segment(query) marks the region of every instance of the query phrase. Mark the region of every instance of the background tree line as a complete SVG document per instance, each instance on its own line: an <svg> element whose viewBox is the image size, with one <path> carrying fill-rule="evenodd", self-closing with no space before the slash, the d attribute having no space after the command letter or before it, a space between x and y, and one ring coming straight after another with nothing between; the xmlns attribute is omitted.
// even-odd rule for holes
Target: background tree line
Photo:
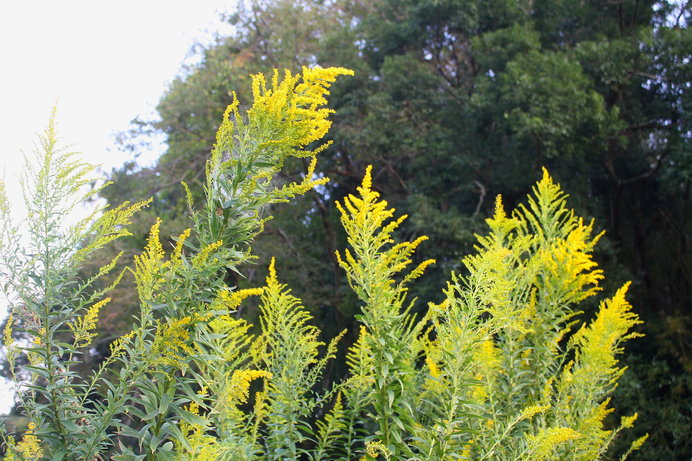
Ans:
<svg viewBox="0 0 692 461"><path fill-rule="evenodd" d="M114 184L103 193L111 204L154 196L154 204L138 219L136 238L115 245L103 254L144 247L146 234L156 215L164 218L161 236L179 233L185 203L181 180L200 196L205 163L220 119L233 91L248 101L250 74L283 67L299 70L302 65L344 66L355 70L356 76L337 83L330 99L335 110L331 147L322 156L318 173L332 180L296 202L276 209L274 218L254 246L261 260L227 276L230 285L258 286L265 275L269 255L276 255L288 283L310 308L328 336L351 326L358 304L335 257L335 250L346 247L334 203L355 190L366 164L374 165L373 176L380 193L400 212L411 215L400 231L404 240L426 233L431 239L418 256L439 261L417 286L420 310L430 301L438 301L441 285L450 269L461 269L460 258L471 251L475 232L481 232L498 193L512 209L538 178L544 165L569 194L579 214L592 217L607 231L597 257L607 272L610 293L625 280L633 280L631 302L645 323L641 328L646 337L630 344L629 369L616 396L619 408L641 411L635 437L647 432L652 435L635 459L689 459L692 449L690 439L690 272L689 229L691 154L690 94L692 41L689 4L646 1L508 0L258 0L242 3L228 19L237 32L199 50L202 59L173 82L157 107L159 121L136 121L130 133L123 134L123 143L136 152L152 132L166 134L167 152L150 168L133 162L111 173ZM114 337L125 331L137 302L132 280L125 280L100 319L101 335L92 362L101 361ZM296 179L306 167L295 159L285 180ZM350 328L346 341L353 342L357 333ZM336 377L344 371L334 368L327 376ZM253 319L255 311L239 313Z"/></svg>

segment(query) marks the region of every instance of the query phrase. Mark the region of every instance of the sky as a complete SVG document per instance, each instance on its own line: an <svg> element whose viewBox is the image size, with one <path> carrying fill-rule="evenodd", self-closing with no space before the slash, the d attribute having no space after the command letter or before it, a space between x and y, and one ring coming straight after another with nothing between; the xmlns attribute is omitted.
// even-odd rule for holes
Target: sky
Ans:
<svg viewBox="0 0 692 461"><path fill-rule="evenodd" d="M221 21L219 14L233 9L235 0L122 0L114 1L92 0L1 0L0 5L0 155L0 178L4 178L14 214L22 217L21 196L18 180L23 153L32 153L35 135L45 129L52 107L57 103L57 131L62 143L81 153L87 162L101 165L105 173L131 159L133 154L119 150L114 134L128 129L129 122L137 117L148 119L153 118L155 106L167 87L181 71L183 63L194 63L190 50L196 42L209 43L216 34L228 35L232 32L231 26ZM0 413L6 413L11 405L6 386L0 385ZM140 163L151 163L162 148L140 155ZM0 318L4 318L4 306L0 306Z"/></svg>
<svg viewBox="0 0 692 461"><path fill-rule="evenodd" d="M120 151L114 141L114 133L126 130L131 120L138 116L148 119L166 87L179 72L184 61L190 61L189 50L196 41L209 41L215 32L230 33L230 26L222 23L217 12L232 9L233 0L199 0L191 1L151 0L122 0L116 1L88 0L42 0L34 1L2 0L0 6L0 172L4 171L9 187L19 171L21 152L32 152L34 135L45 127L53 104L58 103L58 133L64 143L83 153L87 161L103 165L106 172L130 159L130 153ZM145 162L153 160L150 154L140 159Z"/></svg>

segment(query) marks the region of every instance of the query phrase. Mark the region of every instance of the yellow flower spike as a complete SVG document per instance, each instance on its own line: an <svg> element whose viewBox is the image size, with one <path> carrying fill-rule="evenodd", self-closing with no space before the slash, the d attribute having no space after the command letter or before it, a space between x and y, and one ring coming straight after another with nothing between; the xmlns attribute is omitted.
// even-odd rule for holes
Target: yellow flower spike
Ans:
<svg viewBox="0 0 692 461"><path fill-rule="evenodd" d="M391 454L390 450L380 441L367 441L366 444L366 455L373 458L377 458L379 454L381 454L388 458Z"/></svg>
<svg viewBox="0 0 692 461"><path fill-rule="evenodd" d="M96 335L94 331L96 328L98 320L98 315L102 307L106 305L112 298L105 298L105 299L92 305L83 316L68 324L74 336L74 343L75 347L80 348L84 347L90 344L93 339Z"/></svg>
<svg viewBox="0 0 692 461"><path fill-rule="evenodd" d="M442 377L442 372L438 364L439 351L436 350L436 346L432 341L426 345L426 352L425 363L428 369L428 373L429 377L425 380L425 388L436 393L444 392L445 385L445 381Z"/></svg>
<svg viewBox="0 0 692 461"><path fill-rule="evenodd" d="M150 231L144 251L141 254L134 257L134 274L139 294L141 300L145 301L149 301L158 283L159 273L164 264L163 260L165 255L159 237L159 231L161 220L157 218Z"/></svg>
<svg viewBox="0 0 692 461"><path fill-rule="evenodd" d="M6 324L3 331L3 337L4 345L7 347L13 343L13 339L12 335L13 333L12 329L14 321L14 314L10 313L7 319Z"/></svg>
<svg viewBox="0 0 692 461"><path fill-rule="evenodd" d="M35 434L37 426L34 422L30 422L26 431L21 441L14 446L14 450L18 453L22 455L22 459L29 460L37 460L43 458L44 455L40 440Z"/></svg>
<svg viewBox="0 0 692 461"><path fill-rule="evenodd" d="M604 278L603 271L597 268L597 264L593 259L591 253L594 246L603 234L602 232L591 239L592 224L584 225L583 220L578 220L574 227L566 236L547 248L543 248L538 258L547 271L552 279L559 280L562 288L559 293L562 302L578 302L600 291L599 283Z"/></svg>
<svg viewBox="0 0 692 461"><path fill-rule="evenodd" d="M491 339L487 339L481 343L481 348L477 351L476 358L477 362L482 366L483 371L487 374L499 368L501 360L499 354L500 352Z"/></svg>
<svg viewBox="0 0 692 461"><path fill-rule="evenodd" d="M629 452L635 451L639 449L645 442L648 438L650 434L645 434L645 435L635 440L628 451Z"/></svg>
<svg viewBox="0 0 692 461"><path fill-rule="evenodd" d="M428 367L430 376L434 378L439 378L441 374L441 372L435 361L430 358L431 357L426 357L425 362L426 360L426 364Z"/></svg>
<svg viewBox="0 0 692 461"><path fill-rule="evenodd" d="M194 354L194 350L189 346L190 332L187 330L193 325L193 319L189 315L183 318L170 320L167 324L161 325L158 327L151 347L153 356L156 357L153 364L176 367L177 368L183 366L187 360L180 354L190 355Z"/></svg>
<svg viewBox="0 0 692 461"><path fill-rule="evenodd" d="M266 279L266 282L267 286L276 285L278 284L277 273L276 274L275 263L275 257L272 257L270 264L268 268L268 275Z"/></svg>
<svg viewBox="0 0 692 461"><path fill-rule="evenodd" d="M225 310L233 310L239 306L243 300L251 296L259 296L264 292L263 288L252 288L250 289L243 289L232 292L225 290L221 291L217 299L219 306Z"/></svg>
<svg viewBox="0 0 692 461"><path fill-rule="evenodd" d="M426 269L437 262L435 259L429 259L424 261L418 265L408 274L404 278L400 285L403 285L422 276ZM410 260L407 260L407 266L410 262Z"/></svg>
<svg viewBox="0 0 692 461"><path fill-rule="evenodd" d="M111 357L115 358L123 354L125 350L125 345L134 337L135 331L133 330L117 339L110 344L109 347L111 353Z"/></svg>
<svg viewBox="0 0 692 461"><path fill-rule="evenodd" d="M588 379L592 370L605 370L613 377L619 376L624 370L616 368L617 361L615 355L621 352L620 343L625 340L641 336L639 333L628 331L636 325L642 323L636 314L631 311L632 307L624 297L630 284L628 281L612 298L602 302L596 317L589 325L585 325L573 335L571 342L578 345L574 375L580 371L585 375L583 379Z"/></svg>
<svg viewBox="0 0 692 461"><path fill-rule="evenodd" d="M549 458L558 446L569 441L582 437L582 435L570 428L564 427L552 427L541 430L537 435L527 435L527 439L529 443L530 450L525 459L529 459L539 461Z"/></svg>
<svg viewBox="0 0 692 461"><path fill-rule="evenodd" d="M542 413L550 409L551 405L534 405L525 408L521 413L519 417L520 420L526 420L530 419L537 414Z"/></svg>
<svg viewBox="0 0 692 461"><path fill-rule="evenodd" d="M252 75L252 85L254 104L248 112L250 120L272 119L286 128L285 140L295 147L300 148L323 137L331 126L331 122L326 119L334 110L322 108L327 102L325 96L329 93L328 89L339 75L353 75L353 71L342 68L331 68L325 69L318 67L311 69L303 68L303 75L293 75L287 70L280 81L277 69L272 74L271 88L267 88L266 78L262 74Z"/></svg>
<svg viewBox="0 0 692 461"><path fill-rule="evenodd" d="M277 198L274 200L279 201L284 200L284 197L290 197L298 195L302 195L311 190L317 186L325 184L329 182L329 178L325 177L313 179L317 161L316 157L312 157L311 161L305 174L302 181L299 183L292 183L275 190L272 194Z"/></svg>
<svg viewBox="0 0 692 461"><path fill-rule="evenodd" d="M407 273L397 282L394 277L412 264L412 256L417 248L427 237L420 237L411 242L395 243L391 235L401 224L406 219L406 215L394 218L395 209L389 207L386 201L377 199L379 194L372 190L372 167L368 166L362 182L357 189L359 196L351 195L345 197L341 203L336 204L341 216L341 223L347 234L347 240L352 250L345 249L343 253L337 252L336 256L339 264L346 272L349 278L349 282L363 300L370 304L376 298L380 299L392 309L399 309L405 298L406 284L422 275L424 271L435 260L426 260ZM396 300L393 304L385 301L387 298Z"/></svg>
<svg viewBox="0 0 692 461"><path fill-rule="evenodd" d="M219 240L219 241L206 245L191 261L193 267L199 267L206 262L211 254L218 249L223 246L223 241Z"/></svg>
<svg viewBox="0 0 692 461"><path fill-rule="evenodd" d="M251 382L257 379L262 378L271 379L273 375L269 372L264 370L235 370L228 384L225 395L222 396L222 404L225 405L234 406L241 405L247 402L249 398L249 391Z"/></svg>
<svg viewBox="0 0 692 461"><path fill-rule="evenodd" d="M428 312L430 313L433 320L445 314L449 305L449 301L450 300L446 299L441 302L436 304L437 303L429 302L428 305Z"/></svg>
<svg viewBox="0 0 692 461"><path fill-rule="evenodd" d="M16 356L16 351L13 345L14 341L13 336L14 314L10 313L7 319L6 324L3 331L3 343L5 347L5 354L9 364L10 373L14 374L14 367Z"/></svg>
<svg viewBox="0 0 692 461"><path fill-rule="evenodd" d="M372 183L372 165L367 165L365 173L362 182L361 186L357 188L358 192L365 197L371 191Z"/></svg>
<svg viewBox="0 0 692 461"><path fill-rule="evenodd" d="M473 440L469 442L469 444L464 445L464 447L461 454L461 459L470 459L471 455L471 451L473 446L472 441L473 443Z"/></svg>
<svg viewBox="0 0 692 461"><path fill-rule="evenodd" d="M183 247L185 242L189 237L192 229L188 228L179 235L176 240L177 240L176 245L171 256L171 260L174 261L180 260L182 253Z"/></svg>
<svg viewBox="0 0 692 461"><path fill-rule="evenodd" d="M633 415L629 416L625 416L621 418L621 427L625 428L629 428L633 427L634 423L638 418L638 413L634 413Z"/></svg>
<svg viewBox="0 0 692 461"><path fill-rule="evenodd" d="M498 239L501 241L514 229L518 226L519 222L517 219L507 217L502 201L502 196L498 195L496 198L494 214L492 218L486 219L486 222L492 231L492 232L496 234Z"/></svg>
<svg viewBox="0 0 692 461"><path fill-rule="evenodd" d="M254 101L258 101L261 97L264 92L262 87L260 88L263 83L265 79L263 74L252 75L252 81L251 86L253 98Z"/></svg>
<svg viewBox="0 0 692 461"><path fill-rule="evenodd" d="M159 238L160 230L161 219L157 218L150 231L150 233L147 239L147 244L145 248L145 251L152 255L158 258L163 258L164 252Z"/></svg>

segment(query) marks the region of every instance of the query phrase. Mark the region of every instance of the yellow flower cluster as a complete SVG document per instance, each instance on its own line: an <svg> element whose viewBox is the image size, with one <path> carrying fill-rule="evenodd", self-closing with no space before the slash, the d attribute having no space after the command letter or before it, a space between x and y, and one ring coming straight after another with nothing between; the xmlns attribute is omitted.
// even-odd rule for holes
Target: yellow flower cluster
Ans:
<svg viewBox="0 0 692 461"><path fill-rule="evenodd" d="M463 449L461 453L461 459L471 459L472 451L474 444L474 440L470 440L468 444L464 445Z"/></svg>
<svg viewBox="0 0 692 461"><path fill-rule="evenodd" d="M113 358L117 357L124 353L125 349L125 345L134 337L135 332L134 330L120 337L115 340L109 345L110 353L111 353L110 357Z"/></svg>
<svg viewBox="0 0 692 461"><path fill-rule="evenodd" d="M185 241L189 238L192 229L188 228L179 235L176 240L176 245L171 256L171 261L178 261L182 256L182 252Z"/></svg>
<svg viewBox="0 0 692 461"><path fill-rule="evenodd" d="M112 298L106 298L92 305L82 317L75 319L73 323L68 324L74 336L74 344L76 348L80 348L88 346L96 335L95 329L96 329L98 319L98 315L102 307L106 305Z"/></svg>
<svg viewBox="0 0 692 461"><path fill-rule="evenodd" d="M352 285L365 287L365 291L386 288L394 283L393 276L402 271L412 262L411 258L417 247L428 237L422 236L413 241L395 244L391 235L408 216L404 215L388 222L394 215L395 209L389 208L386 200L378 200L379 193L372 189L372 167L368 166L361 186L357 188L360 197L350 195L344 198L342 206L338 201L336 205L341 214L341 222L348 236L348 241L355 253L355 257L347 248L342 256L337 250L336 255L339 264L347 272ZM400 295L404 293L406 283L421 276L427 266L436 263L432 258L419 264L403 277L396 290Z"/></svg>
<svg viewBox="0 0 692 461"><path fill-rule="evenodd" d="M495 201L495 206L494 215L490 218L486 219L486 222L494 234L498 235L498 240L502 240L519 225L519 220L516 218L511 218L506 215L502 200L502 195L498 194Z"/></svg>
<svg viewBox="0 0 692 461"><path fill-rule="evenodd" d="M161 220L157 218L150 231L145 248L142 254L134 257L134 274L140 299L144 302L150 301L159 281L159 275L165 254L160 241L159 236Z"/></svg>
<svg viewBox="0 0 692 461"><path fill-rule="evenodd" d="M191 262L193 267L199 267L206 262L211 254L218 249L223 246L223 241L220 240L207 245L193 258Z"/></svg>
<svg viewBox="0 0 692 461"><path fill-rule="evenodd" d="M367 456L376 459L380 453L387 459L389 459L391 452L382 442L378 441L368 441L365 445L366 452Z"/></svg>
<svg viewBox="0 0 692 461"><path fill-rule="evenodd" d="M304 194L315 187L329 182L329 178L325 177L319 178L315 178L315 170L317 162L317 157L312 157L309 165L302 182L298 183L293 183L287 184L276 190L272 193L279 199L276 201L288 201L282 197L290 197Z"/></svg>
<svg viewBox="0 0 692 461"><path fill-rule="evenodd" d="M539 256L542 266L548 270L554 280L559 281L561 298L566 302L578 302L594 294L601 289L598 284L603 278L603 270L597 269L597 264L592 258L590 253L597 242L604 233L599 234L592 238L593 222L587 225L583 224L583 220L579 220L574 229L563 239L558 240L555 245L543 251Z"/></svg>
<svg viewBox="0 0 692 461"><path fill-rule="evenodd" d="M441 372L435 361L428 356L425 360L426 364L428 367L429 373L431 377L437 379L441 376Z"/></svg>
<svg viewBox="0 0 692 461"><path fill-rule="evenodd" d="M621 352L620 343L627 339L638 337L639 333L629 332L631 328L641 322L631 310L631 306L624 297L630 283L626 283L612 298L602 302L596 317L589 325L584 325L571 337L571 343L576 346L575 360L566 366L562 376L561 392L566 395L570 394L570 388L576 389L587 388L605 383L612 386L623 372L624 368L618 368L616 355Z"/></svg>
<svg viewBox="0 0 692 461"><path fill-rule="evenodd" d="M537 414L542 413L550 409L550 405L535 405L524 408L521 413L519 417L520 420L525 420L530 419Z"/></svg>
<svg viewBox="0 0 692 461"><path fill-rule="evenodd" d="M222 405L232 407L246 403L249 398L249 390L251 382L256 379L262 378L271 379L272 375L270 372L263 370L235 370L227 386L226 391L221 397L220 401Z"/></svg>
<svg viewBox="0 0 692 461"><path fill-rule="evenodd" d="M537 435L527 435L527 440L529 444L530 451L525 459L530 459L533 461L541 461L550 457L556 448L562 444L572 440L578 439L582 435L570 428L564 427L551 427L541 430Z"/></svg>
<svg viewBox="0 0 692 461"><path fill-rule="evenodd" d="M483 372L489 374L496 370L500 365L500 358L499 356L500 352L492 339L487 339L481 343L481 347L477 350L475 362L479 364L482 368Z"/></svg>
<svg viewBox="0 0 692 461"><path fill-rule="evenodd" d="M239 306L243 300L251 296L258 296L263 294L263 288L252 288L250 289L242 289L231 292L228 290L221 290L218 295L214 303L214 305L219 307L221 309L231 311Z"/></svg>
<svg viewBox="0 0 692 461"><path fill-rule="evenodd" d="M190 338L190 332L187 330L193 325L193 319L189 316L172 320L168 323L158 328L152 344L152 354L155 358L154 363L165 366L180 367L187 361L181 354L193 355L194 351L188 343Z"/></svg>
<svg viewBox="0 0 692 461"><path fill-rule="evenodd" d="M271 83L271 88L267 88L267 83L264 75L259 74L252 76L252 87L254 103L252 108L248 112L249 120L274 120L290 128L291 143L297 147L302 147L314 141L321 139L329 130L331 123L326 117L335 111L322 107L328 103L325 97L329 94L329 88L339 75L353 75L353 70L337 67L326 68L316 67L312 69L303 67L302 78L300 74L293 75L289 70L285 71L283 79L279 80L279 70L274 70Z"/></svg>
<svg viewBox="0 0 692 461"><path fill-rule="evenodd" d="M325 107L330 87L339 75L354 75L351 70L336 67L328 68L317 67L312 69L303 68L302 74L293 74L287 70L282 75L276 69L268 80L263 74L252 75L253 104L244 117L239 108L240 104L234 92L232 102L225 111L222 123L217 131L215 144L211 158L207 165L207 175L213 183L227 171L248 173L242 187L235 191L234 199L238 201L249 200L255 203L259 196L271 203L282 202L328 182L328 178L315 174L316 154L327 148L328 142L309 150L306 146L322 139L332 124L327 117L334 111ZM276 189L272 180L289 157L312 158L301 181L288 183ZM264 221L256 214L258 231ZM191 206L191 195L187 188L188 206Z"/></svg>
<svg viewBox="0 0 692 461"><path fill-rule="evenodd" d="M145 247L145 253L147 253L151 259L156 260L162 259L164 256L164 251L161 244L160 239L160 231L161 219L157 218L150 231L150 233L147 239L147 244Z"/></svg>
<svg viewBox="0 0 692 461"><path fill-rule="evenodd" d="M16 445L12 436L7 437L7 452L4 458L5 461L14 461L19 454L19 459L26 461L42 459L44 455L39 438L35 435L36 425L34 422L30 422L26 431L21 441Z"/></svg>
<svg viewBox="0 0 692 461"><path fill-rule="evenodd" d="M9 363L9 370L13 373L16 356L16 351L13 344L14 342L13 336L13 332L12 328L14 323L14 316L11 312L7 318L3 333L3 343L5 347L5 355Z"/></svg>

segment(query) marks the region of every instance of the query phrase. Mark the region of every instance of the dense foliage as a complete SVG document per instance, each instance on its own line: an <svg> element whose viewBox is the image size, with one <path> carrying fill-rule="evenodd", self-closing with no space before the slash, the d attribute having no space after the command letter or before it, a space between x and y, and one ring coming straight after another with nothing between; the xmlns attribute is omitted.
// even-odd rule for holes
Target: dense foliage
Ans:
<svg viewBox="0 0 692 461"><path fill-rule="evenodd" d="M329 177L331 181L265 213L274 215L252 245L259 260L225 271L224 283L242 288L260 286L274 255L284 280L307 305L314 322L329 338L347 330L340 347L358 342L358 301L335 254L348 243L335 205L356 191L366 165L372 165L375 188L399 210L412 216L398 227L394 238L414 241L423 233L431 239L411 257L418 263L434 258L436 262L411 290L418 296L410 312L424 316L429 301L438 305L450 270L469 275L461 259L473 251L477 234L485 232L484 220L495 212L492 197L502 193L504 204L513 209L527 194L544 165L569 193L579 215L596 218L597 231L606 230L593 256L610 275L603 283L610 293L629 280L634 309L644 322L627 358L628 369L615 392L625 408L641 409L638 427L615 442L623 452L632 441L648 432L651 438L635 456L639 459L688 459L692 454L691 422L690 301L689 245L690 175L690 96L692 35L689 30L690 10L684 1L625 0L620 2L439 0L254 0L242 3L228 19L237 32L200 51L201 60L173 82L158 106L159 121L137 122L124 140L136 153L152 131L166 134L167 150L153 167L141 167L134 162L112 173L114 184L100 192L114 208L125 198L154 201L128 226L135 238L114 240L89 260L93 270L105 265L124 250L119 262L132 266L132 252L145 245L148 229L161 216L161 235L181 235L188 226L187 199L179 181L185 181L195 204L205 199L205 166L221 119L235 92L246 102L252 94L251 74L281 67L344 65L355 70L355 76L335 84L329 106L337 110L328 136L333 142L315 168L314 179ZM109 354L109 343L132 328L130 319L139 312L134 278L127 272L99 316L97 336L77 370L83 375L98 367ZM303 158L288 158L274 184L301 182L310 163ZM321 382L327 387L349 372L341 361L327 362ZM238 306L243 318L259 326L261 307L252 302ZM587 316L594 316L599 304L594 296L581 305ZM106 289L116 277L108 274L94 289Z"/></svg>
<svg viewBox="0 0 692 461"><path fill-rule="evenodd" d="M439 291L449 270L464 271L458 261L471 250L485 219L493 213L492 197L500 193L511 208L523 198L544 165L569 191L579 214L592 217L605 232L595 256L611 275L610 290L631 279L636 312L645 320L644 337L636 341L619 394L644 412L643 425L652 438L639 455L643 460L692 456L689 339L690 274L689 270L690 150L690 11L683 2L627 0L622 2L417 0L328 0L248 1L227 19L235 25L236 33L201 51L201 61L173 83L158 107L160 120L135 126L130 142L135 151L151 129L167 136L167 152L152 169L132 165L113 174L122 185L105 194L113 203L133 192L142 200L155 193L158 204L151 215L165 213L172 233L183 229L174 223L183 207L176 183L184 178L194 194L201 194L201 173L218 118L230 100L230 90L249 95L248 73L265 72L273 66L344 65L357 71L355 76L335 86L330 105L337 110L330 136L334 142L315 171L333 180L273 214L275 218L254 246L265 268L272 254L286 267L285 279L312 308L317 321L330 334L354 329L354 298L333 254L346 242L333 204L354 192L365 166L371 164L378 189L398 209L412 217L399 228L398 236L413 239L424 232L433 244L422 247L416 260L436 259L430 276L416 285L417 311L424 311L427 301L439 302ZM234 284L260 283L266 272L253 266ZM306 164L287 162L284 179L297 178ZM346 370L329 366L328 376L340 376ZM125 313L132 303L123 303L112 310ZM250 306L243 313L253 319L258 312ZM154 216L139 228L140 240ZM593 313L596 302L584 307ZM348 343L358 338L347 332Z"/></svg>
<svg viewBox="0 0 692 461"><path fill-rule="evenodd" d="M57 146L53 119L43 136L35 164L29 164L25 192L30 213L26 240L11 219L7 200L0 201L4 231L0 256L7 275L11 314L3 340L28 427L19 441L3 428L5 460L73 460L96 459L143 460L426 460L469 459L592 460L606 455L620 432L634 426L636 412L610 423L611 395L624 371L619 359L624 341L640 335L634 329L640 322L625 298L629 283L601 302L592 318L584 318L580 305L599 291L604 275L591 255L601 235L566 206L566 196L545 170L526 202L507 215L499 195L485 235L477 236L473 253L463 259L464 273L452 272L440 302L417 314L408 289L436 261L429 259L415 265L411 258L427 237L397 241L393 234L405 221L373 188L372 167L367 168L360 187L337 204L348 247L335 256L358 300L358 339L346 349L346 376L327 385L322 381L328 363L336 359L345 330L325 342L309 311L278 278L275 260L269 264L265 286L242 289L227 285L227 271L238 273L240 265L253 258L252 239L263 231L268 207L324 186L329 179L316 176L317 155L329 144L306 148L324 137L331 125L326 97L337 76L354 74L348 69L314 67L296 75L274 71L269 83L261 73L252 77L253 104L242 111L237 98L227 107L205 170L203 198L197 201L184 181L189 227L175 238L170 252L160 241L161 219L152 224L145 247L131 266L140 302L132 330L111 343L109 356L90 377L76 373L95 337L96 322L115 285L97 289L95 283L117 267L119 255L86 278L78 272L99 248L129 234L125 226L149 201L101 209L68 227L63 218L99 190L85 190L92 168ZM300 182L280 183L276 179L289 158L306 158L308 166ZM235 314L246 298L260 295L258 329ZM647 436L635 440L620 459L641 447Z"/></svg>

